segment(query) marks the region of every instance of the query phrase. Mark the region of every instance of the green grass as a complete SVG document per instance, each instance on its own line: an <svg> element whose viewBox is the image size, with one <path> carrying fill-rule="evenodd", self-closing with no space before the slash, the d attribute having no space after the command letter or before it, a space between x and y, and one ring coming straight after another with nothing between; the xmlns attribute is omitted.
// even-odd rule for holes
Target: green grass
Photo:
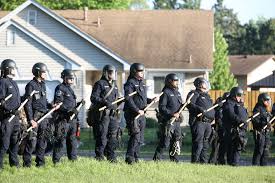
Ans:
<svg viewBox="0 0 275 183"><path fill-rule="evenodd" d="M68 183L105 182L103 183L112 182L212 182L239 182L243 183L248 182L275 182L275 167L233 167L225 166L203 165L184 163L177 164L169 162L160 162L156 163L151 161L147 162L143 162L133 165L133 166L125 164L121 159L118 164L111 164L106 161L98 162L96 160L88 158L80 158L75 162L69 162L65 159L55 167L50 161L50 158L47 158L47 165L43 168L38 168L34 167L30 168L11 168L6 165L4 170L0 171L0 182L11 183L46 183L50 182L54 183L59 182Z"/></svg>
<svg viewBox="0 0 275 183"><path fill-rule="evenodd" d="M146 128L145 131L145 146L142 146L141 153L144 154L152 155L154 152L158 141L157 132L157 123L155 127L156 128ZM93 138L92 130L88 129L82 129L80 138L82 143L84 143L80 147L81 150L94 150L94 144L95 142ZM192 147L190 128L186 127L182 129L186 134L186 135L183 141L182 152L180 153L187 156L191 155L191 145ZM247 132L248 139L248 143L246 148L246 152L242 152L242 156L247 157L252 157L254 148L254 142L253 137L251 132ZM121 146L118 149L119 152L124 152L126 151L128 136L127 130L125 129L123 134ZM271 147L271 157L275 157L275 144ZM275 143L275 138L272 132L271 138L271 142Z"/></svg>

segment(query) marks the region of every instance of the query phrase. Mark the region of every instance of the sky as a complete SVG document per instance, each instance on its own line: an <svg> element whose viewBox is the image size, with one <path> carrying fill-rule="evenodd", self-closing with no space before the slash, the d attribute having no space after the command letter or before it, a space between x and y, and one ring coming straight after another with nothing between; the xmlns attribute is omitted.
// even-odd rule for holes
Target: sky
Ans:
<svg viewBox="0 0 275 183"><path fill-rule="evenodd" d="M228 8L232 8L234 12L238 14L238 17L242 24L246 23L251 19L256 20L260 17L263 17L267 19L271 18L275 18L275 0L224 0L224 5ZM201 3L201 8L204 9L211 9L211 8L216 2L216 0L202 0Z"/></svg>
<svg viewBox="0 0 275 183"><path fill-rule="evenodd" d="M234 13L237 13L239 19L241 23L241 24L248 23L249 20L254 19L252 20L257 20L259 17L263 17L267 19L271 18L275 18L275 0L224 0L224 5L228 8L233 9ZM201 9L205 9L210 10L212 6L216 3L216 0L202 0L201 3ZM152 0L149 0L150 7L153 7Z"/></svg>

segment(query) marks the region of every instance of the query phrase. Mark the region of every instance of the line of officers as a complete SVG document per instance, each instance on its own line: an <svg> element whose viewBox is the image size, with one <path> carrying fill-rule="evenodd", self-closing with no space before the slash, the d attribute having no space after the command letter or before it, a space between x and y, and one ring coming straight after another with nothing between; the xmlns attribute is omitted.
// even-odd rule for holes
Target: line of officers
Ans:
<svg viewBox="0 0 275 183"><path fill-rule="evenodd" d="M62 83L55 88L54 100L51 104L47 101L45 80L48 72L47 66L42 63L35 63L32 69L34 78L26 85L24 99L28 100L24 107L29 127L33 127L22 143L19 136L20 132L19 113L18 109L21 102L18 86L13 80L17 69L16 64L13 60L7 59L1 62L0 97L1 111L0 122L1 120L0 168L3 168L3 156L8 152L10 166L19 166L18 156L19 140L23 147L23 167L31 167L32 153L36 153L36 167L45 166L45 153L48 141L53 138L53 153L52 160L54 164L60 162L64 141L66 145L68 159L73 161L77 159L76 141L77 117L70 120L70 116L78 114L76 97L71 87L75 76L72 70L66 69L61 72ZM225 103L219 99L215 102L219 105L215 110L206 110L214 106L208 93L209 87L209 82L203 78L197 78L194 82L196 89L189 92L187 98L191 98L187 106L189 113L189 121L192 137L192 150L191 163L205 163L209 162L221 164L238 165L240 158L240 153L243 149L246 140L245 135L247 124L248 115L242 101L243 91L240 87L233 87L230 92L224 95ZM150 103L159 101L157 117L159 124L159 141L153 159L157 161L161 160L165 149L169 150L170 161L178 162L179 158L182 135L180 124L183 119L180 110L184 103L178 89L178 76L172 72L166 76L162 95L151 99L147 98L146 86L144 82L144 64L135 63L130 66L130 74L124 86L124 105L123 109L129 136L125 161L129 164L138 163L140 156L140 148L144 141L145 119L145 108ZM114 103L120 98L116 82L116 68L110 64L103 67L102 77L94 85L90 99L92 104L88 116L90 123L93 127L95 139L95 158L100 161L106 159L111 162L117 162L116 149L118 142L117 138L119 126L118 116L120 103ZM255 149L253 157L253 165L266 165L271 143L269 136L271 126L268 122L271 116L267 109L271 104L271 100L267 93L259 94L258 102L252 113L261 112L258 116L252 119L254 130ZM37 121L49 111L49 109L54 109L53 120L44 119L38 125ZM210 159L207 155L209 144L214 144ZM9 120L12 115L16 115L10 122ZM11 94L11 99L4 100ZM172 124L171 119L176 119ZM102 106L105 110L99 110ZM57 105L62 102L62 106Z"/></svg>

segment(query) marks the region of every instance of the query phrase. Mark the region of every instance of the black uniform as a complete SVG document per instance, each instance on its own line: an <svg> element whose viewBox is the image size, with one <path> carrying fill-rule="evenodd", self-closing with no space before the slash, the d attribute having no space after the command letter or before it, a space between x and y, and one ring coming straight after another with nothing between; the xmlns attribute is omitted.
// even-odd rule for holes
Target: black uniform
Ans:
<svg viewBox="0 0 275 183"><path fill-rule="evenodd" d="M221 103L223 99L224 98L220 97L216 100L215 105L218 104L219 104L219 106L215 108L215 124L212 125L212 131L209 142L212 147L212 148L209 159L209 163L217 164L218 162L219 152L223 145L224 145L223 141L224 135L224 131L222 125L222 112L223 108L222 107L222 103Z"/></svg>
<svg viewBox="0 0 275 183"><path fill-rule="evenodd" d="M226 153L227 157L227 163L231 165L235 166L239 164L240 157L240 153L244 146L246 142L246 137L245 139L247 124L246 126L247 114L247 110L244 108L243 103L239 103L235 100L231 98L229 98L224 105L223 110L223 117L222 119L223 127L225 131L224 138L225 142L225 146L222 152L220 152L221 156L225 156ZM241 127L238 126L243 123L246 124Z"/></svg>
<svg viewBox="0 0 275 183"><path fill-rule="evenodd" d="M10 166L19 166L18 155L17 157L18 151L18 135L20 127L19 119L17 110L20 105L20 96L18 87L15 81L7 77L0 79L0 100L2 101L8 96L12 93L12 97L5 102L0 102L2 103L1 108L1 137L0 142L1 140L0 153L0 168L3 168L3 159L6 152L8 151L9 155L9 160ZM14 113L16 115L15 116L11 122L8 121L9 119Z"/></svg>
<svg viewBox="0 0 275 183"><path fill-rule="evenodd" d="M124 108L124 114L130 138L129 138L127 150L126 155L126 162L131 164L132 163L136 161L138 161L139 156L140 146L143 142L144 132L146 120L144 115L139 117L135 122L135 118L139 113L137 111L142 110L146 107L147 103L151 103L151 100L147 98L146 86L144 82L141 80L139 80L134 77L129 77L127 81L124 86L124 90L126 96L133 92L137 91L137 94L130 97L129 98L125 103Z"/></svg>
<svg viewBox="0 0 275 183"><path fill-rule="evenodd" d="M34 94L26 104L24 108L25 108L26 116L30 126L31 126L31 120L37 121L47 113L48 107L50 107L50 105L47 100L46 95L46 86L44 81L40 81L40 82L35 78L32 80L26 85L25 90L25 94L26 96L30 96L30 95L34 90L38 92ZM43 166L45 163L44 157L45 153L45 150L47 146L47 140L45 137L45 132L47 128L48 123L48 119L44 119L38 126L38 127L32 130L35 132L31 132L30 132L26 146L23 156L24 166L28 167L31 166L31 157L34 150L36 150L36 166ZM36 133L34 133L37 132L37 136Z"/></svg>
<svg viewBox="0 0 275 183"><path fill-rule="evenodd" d="M77 123L76 117L72 120L70 120L70 117L75 113L76 113L75 109L76 105L76 97L73 90L70 86L70 85L63 82L63 83L58 85L55 89L54 102L56 104L63 102L63 103L59 109L54 113L54 119L55 133L54 131L55 140L53 150L53 162L56 163L60 161L62 154L61 149L62 151L64 141L66 140L67 155L69 160L76 160L77 158L77 145L76 134L77 126L76 121Z"/></svg>
<svg viewBox="0 0 275 183"><path fill-rule="evenodd" d="M198 114L203 112L209 108L213 106L212 100L211 99L208 93L202 92L201 90L197 89L193 91L192 91L188 94L187 98L193 93L195 94L194 95L191 100L190 104L187 106L189 110L189 124L191 129L192 137L192 151L191 162L195 162L206 163L208 162L207 152L209 147L209 139L211 132L211 122L214 120L215 114L214 110L207 112L203 115L201 117L197 117Z"/></svg>
<svg viewBox="0 0 275 183"><path fill-rule="evenodd" d="M177 113L179 111L182 104L182 99L180 94L177 89L172 88L168 87L164 87L162 91L163 91L163 95L160 97L159 106L159 114L158 118L159 126L159 132L160 137L158 145L156 149L155 154L153 158L155 160L160 160L164 150L169 147L169 152L170 160L178 162L178 154L174 152L176 147L180 144L181 138L181 131L180 122L182 121L182 117L178 118L172 125L171 123L171 119L173 119L173 114Z"/></svg>
<svg viewBox="0 0 275 183"><path fill-rule="evenodd" d="M253 110L253 114L260 112L260 115L252 119L253 127L253 135L255 143L253 158L252 163L254 165L260 165L262 166L267 165L268 155L269 157L269 152L271 144L270 137L270 128L268 128L264 129L270 119L271 115L263 104L257 103Z"/></svg>
<svg viewBox="0 0 275 183"><path fill-rule="evenodd" d="M96 117L94 117L95 121L94 128L93 127L96 142L95 149L96 159L103 160L105 155L109 161L116 161L116 157L115 150L117 146L117 132L119 125L116 113L117 105L111 105L111 103L118 99L119 95L117 86L115 82L110 83L104 76L98 81L96 82L93 88L91 96L91 101L94 106L98 109L104 106L108 106L105 110L101 112L99 110L95 113ZM106 96L111 89L113 90L106 98Z"/></svg>

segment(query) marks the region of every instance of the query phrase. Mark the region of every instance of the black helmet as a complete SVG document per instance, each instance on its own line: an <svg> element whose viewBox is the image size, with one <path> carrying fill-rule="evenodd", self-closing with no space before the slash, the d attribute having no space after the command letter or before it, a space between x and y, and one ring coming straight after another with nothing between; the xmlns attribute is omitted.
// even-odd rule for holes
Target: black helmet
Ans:
<svg viewBox="0 0 275 183"><path fill-rule="evenodd" d="M243 95L244 95L244 91L239 87L233 87L230 91L230 97L235 97L239 96L239 97Z"/></svg>
<svg viewBox="0 0 275 183"><path fill-rule="evenodd" d="M203 83L209 84L208 83L208 82L205 78L201 77L199 77L195 79L193 83L196 88L200 88Z"/></svg>
<svg viewBox="0 0 275 183"><path fill-rule="evenodd" d="M170 86L172 81L178 81L179 79L177 75L173 73L168 74L165 78L165 84L166 86Z"/></svg>
<svg viewBox="0 0 275 183"><path fill-rule="evenodd" d="M139 71L144 71L145 68L143 64L139 63L133 63L130 67L130 74L131 76L135 76L135 74Z"/></svg>
<svg viewBox="0 0 275 183"><path fill-rule="evenodd" d="M222 97L223 99L227 99L230 95L230 92L225 92Z"/></svg>
<svg viewBox="0 0 275 183"><path fill-rule="evenodd" d="M32 72L35 77L40 77L42 72L47 72L48 71L47 66L43 63L37 63L33 65Z"/></svg>
<svg viewBox="0 0 275 183"><path fill-rule="evenodd" d="M271 101L271 97L266 93L261 93L260 95L259 93L258 99L258 103L259 103L263 104L265 100L266 101Z"/></svg>
<svg viewBox="0 0 275 183"><path fill-rule="evenodd" d="M6 59L2 61L1 66L1 75L3 76L10 75L11 73L11 69L16 69L16 67L17 69L16 64L13 60L9 59Z"/></svg>
<svg viewBox="0 0 275 183"><path fill-rule="evenodd" d="M113 72L111 73L114 74L112 79L115 80L116 78L116 68L112 65L105 65L103 68L102 78L103 76L104 78L109 80L109 75L108 77L109 73Z"/></svg>
<svg viewBox="0 0 275 183"><path fill-rule="evenodd" d="M64 77L69 78L74 78L75 75L74 74L73 70L69 69L64 69L61 74L61 78L64 79L66 78Z"/></svg>

